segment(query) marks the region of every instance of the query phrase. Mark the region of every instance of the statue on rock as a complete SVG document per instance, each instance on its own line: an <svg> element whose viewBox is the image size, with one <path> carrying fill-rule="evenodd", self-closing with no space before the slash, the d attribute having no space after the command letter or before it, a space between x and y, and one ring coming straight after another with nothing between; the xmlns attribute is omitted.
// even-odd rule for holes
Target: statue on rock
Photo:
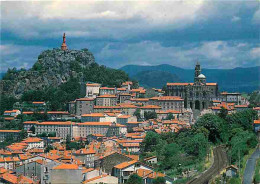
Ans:
<svg viewBox="0 0 260 184"><path fill-rule="evenodd" d="M64 32L63 37L63 42L61 46L61 50L67 50L66 40L66 36Z"/></svg>

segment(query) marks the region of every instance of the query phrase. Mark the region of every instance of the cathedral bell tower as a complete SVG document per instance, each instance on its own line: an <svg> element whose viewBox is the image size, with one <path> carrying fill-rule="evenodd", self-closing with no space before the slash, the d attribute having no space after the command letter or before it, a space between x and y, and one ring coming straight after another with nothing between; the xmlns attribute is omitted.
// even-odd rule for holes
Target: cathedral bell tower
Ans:
<svg viewBox="0 0 260 184"><path fill-rule="evenodd" d="M64 32L63 37L63 42L61 46L61 50L65 50L63 51L67 50L66 40L66 36Z"/></svg>
<svg viewBox="0 0 260 184"><path fill-rule="evenodd" d="M194 83L197 84L199 83L199 78L198 77L201 73L201 68L199 63L198 61L195 67L194 79Z"/></svg>

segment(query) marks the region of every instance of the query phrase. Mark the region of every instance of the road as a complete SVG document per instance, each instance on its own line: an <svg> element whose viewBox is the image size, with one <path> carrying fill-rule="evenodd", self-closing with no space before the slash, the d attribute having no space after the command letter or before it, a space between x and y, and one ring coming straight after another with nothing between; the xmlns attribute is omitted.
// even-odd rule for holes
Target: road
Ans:
<svg viewBox="0 0 260 184"><path fill-rule="evenodd" d="M260 153L259 146L256 150L247 161L246 167L244 173L243 180L243 184L251 184L252 182L255 169L256 161L259 157Z"/></svg>
<svg viewBox="0 0 260 184"><path fill-rule="evenodd" d="M211 167L210 169L209 169L204 173L197 178L195 178L187 183L188 184L208 184L208 183L212 177L216 175L225 167L226 167L227 163L227 156L225 151L223 147L221 146L217 146L219 147L214 148L213 152L214 156L214 162Z"/></svg>

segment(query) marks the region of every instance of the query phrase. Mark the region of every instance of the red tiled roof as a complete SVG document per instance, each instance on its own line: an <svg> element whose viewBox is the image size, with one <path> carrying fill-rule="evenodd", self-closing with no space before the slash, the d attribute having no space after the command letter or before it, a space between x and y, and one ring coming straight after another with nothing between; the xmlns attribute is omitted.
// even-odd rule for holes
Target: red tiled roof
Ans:
<svg viewBox="0 0 260 184"><path fill-rule="evenodd" d="M145 106L140 107L138 108L145 109L161 109L161 107L156 105L147 105Z"/></svg>
<svg viewBox="0 0 260 184"><path fill-rule="evenodd" d="M79 168L78 165L74 164L63 164L53 167L54 170L77 170Z"/></svg>
<svg viewBox="0 0 260 184"><path fill-rule="evenodd" d="M76 99L76 101L94 101L94 98L78 98L80 99Z"/></svg>
<svg viewBox="0 0 260 184"><path fill-rule="evenodd" d="M104 94L106 95L97 96L97 98L117 98L116 95Z"/></svg>
<svg viewBox="0 0 260 184"><path fill-rule="evenodd" d="M93 86L97 87L101 86L101 84L95 83L86 83L86 86Z"/></svg>
<svg viewBox="0 0 260 184"><path fill-rule="evenodd" d="M134 164L138 162L137 160L131 160L133 161L125 162L121 163L115 166L114 167L118 169L122 169Z"/></svg>
<svg viewBox="0 0 260 184"><path fill-rule="evenodd" d="M3 132L10 133L18 133L22 130L0 130L0 132L5 133Z"/></svg>
<svg viewBox="0 0 260 184"><path fill-rule="evenodd" d="M81 123L78 123L79 126L87 125L92 126L92 125L95 126L110 126L111 124L111 122L85 122Z"/></svg>
<svg viewBox="0 0 260 184"><path fill-rule="evenodd" d="M83 114L82 117L102 117L106 116L102 113L93 113L89 114Z"/></svg>

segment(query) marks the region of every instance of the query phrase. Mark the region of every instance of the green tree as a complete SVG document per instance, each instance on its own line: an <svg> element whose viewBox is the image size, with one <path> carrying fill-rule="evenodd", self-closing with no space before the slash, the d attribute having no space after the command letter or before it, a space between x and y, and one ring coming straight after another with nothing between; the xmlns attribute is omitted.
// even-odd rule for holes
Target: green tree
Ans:
<svg viewBox="0 0 260 184"><path fill-rule="evenodd" d="M37 135L39 137L47 137L47 133L45 132L42 133Z"/></svg>
<svg viewBox="0 0 260 184"><path fill-rule="evenodd" d="M133 115L136 116L138 121L142 120L141 119L141 115L140 110L141 109L137 108Z"/></svg>
<svg viewBox="0 0 260 184"><path fill-rule="evenodd" d="M226 118L228 114L228 110L223 107L222 106L219 114L218 114L220 118L225 119L226 119Z"/></svg>
<svg viewBox="0 0 260 184"><path fill-rule="evenodd" d="M220 137L221 131L221 124L224 123L225 123L223 119L216 115L210 114L206 114L204 115L198 119L195 125L195 128L199 128L202 127L206 128L209 132L209 140L214 143L220 141L221 135Z"/></svg>
<svg viewBox="0 0 260 184"><path fill-rule="evenodd" d="M163 177L158 177L154 179L152 183L155 184L165 184L166 183L166 179Z"/></svg>
<svg viewBox="0 0 260 184"><path fill-rule="evenodd" d="M50 132L48 135L48 137L56 137L56 132Z"/></svg>
<svg viewBox="0 0 260 184"><path fill-rule="evenodd" d="M143 182L142 178L136 174L134 173L135 174L130 175L128 180L127 180L126 184L142 184Z"/></svg>
<svg viewBox="0 0 260 184"><path fill-rule="evenodd" d="M141 151L144 152L152 152L156 150L157 143L158 144L159 144L161 139L160 138L159 134L155 133L156 132L149 131L149 133L148 131L144 140L141 145Z"/></svg>
<svg viewBox="0 0 260 184"><path fill-rule="evenodd" d="M35 126L34 125L28 130L32 131L33 134L35 134Z"/></svg>
<svg viewBox="0 0 260 184"><path fill-rule="evenodd" d="M26 130L21 130L19 133L18 137L18 141L20 141L26 138L28 135Z"/></svg>
<svg viewBox="0 0 260 184"><path fill-rule="evenodd" d="M151 98L157 96L157 92L153 89L149 88L150 89L146 89L146 92L144 96L146 98Z"/></svg>
<svg viewBox="0 0 260 184"><path fill-rule="evenodd" d="M5 110L9 110L13 109L13 104L18 100L12 96L9 96L0 94L0 114L3 114Z"/></svg>
<svg viewBox="0 0 260 184"><path fill-rule="evenodd" d="M157 116L156 112L152 111L145 111L144 114L144 118L147 120L152 119L156 119L157 117Z"/></svg>
<svg viewBox="0 0 260 184"><path fill-rule="evenodd" d="M227 116L227 120L229 124L238 125L243 127L244 129L249 130L253 130L253 121L258 118L257 116L257 112L251 109L247 110L246 110L239 112L233 113Z"/></svg>
<svg viewBox="0 0 260 184"><path fill-rule="evenodd" d="M174 119L174 117L172 113L169 113L166 118L166 120L170 120Z"/></svg>
<svg viewBox="0 0 260 184"><path fill-rule="evenodd" d="M255 91L251 93L249 98L250 106L253 107L260 106L260 91Z"/></svg>
<svg viewBox="0 0 260 184"><path fill-rule="evenodd" d="M53 150L53 146L48 144L44 151L46 153L47 153L51 150Z"/></svg>

